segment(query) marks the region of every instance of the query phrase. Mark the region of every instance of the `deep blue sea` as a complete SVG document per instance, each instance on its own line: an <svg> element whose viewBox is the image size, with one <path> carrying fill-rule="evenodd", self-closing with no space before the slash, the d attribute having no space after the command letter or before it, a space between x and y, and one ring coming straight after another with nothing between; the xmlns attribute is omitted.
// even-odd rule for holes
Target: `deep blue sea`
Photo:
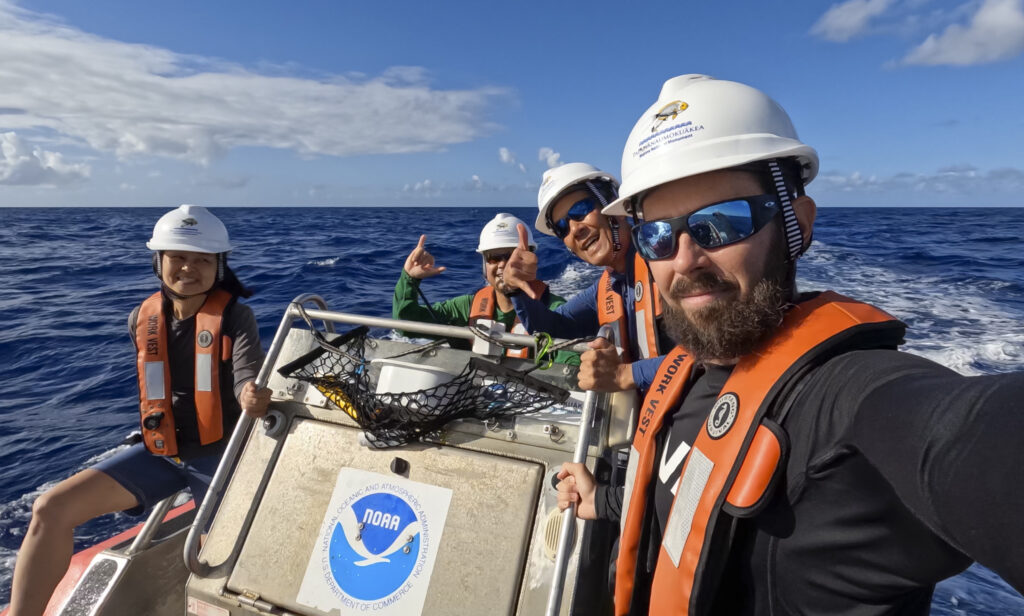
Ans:
<svg viewBox="0 0 1024 616"><path fill-rule="evenodd" d="M166 210L113 208L0 209L0 606L7 604L16 551L27 526L34 498L51 485L109 455L138 423L134 353L125 322L130 310L158 287L145 243L156 220ZM830 288L884 308L911 325L906 348L969 375L1024 370L1024 209L819 208L812 249L800 263L801 290ZM229 228L235 248L230 261L242 281L257 290L251 300L266 348L288 302L300 293L319 293L332 309L389 317L393 287L406 256L422 233L428 234L428 247L447 271L422 285L431 301L473 291L483 284L476 247L479 230L498 210L457 208L224 208L215 210ZM933 615L1024 615L1024 599L985 568L977 566L942 584L934 594ZM542 275L560 295L570 296L594 280L599 272L572 257L557 240L537 233ZM76 548L83 548L138 521L118 513L87 524L76 532ZM509 210L530 223L535 209Z"/></svg>

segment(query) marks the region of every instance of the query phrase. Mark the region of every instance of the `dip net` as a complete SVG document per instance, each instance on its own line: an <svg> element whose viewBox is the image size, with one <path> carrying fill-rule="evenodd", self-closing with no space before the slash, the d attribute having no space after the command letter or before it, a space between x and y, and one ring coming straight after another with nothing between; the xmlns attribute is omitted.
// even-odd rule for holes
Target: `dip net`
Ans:
<svg viewBox="0 0 1024 616"><path fill-rule="evenodd" d="M568 399L569 392L528 375L477 357L472 357L462 371L449 381L424 389L408 392L376 392L379 378L367 357L368 327L359 327L329 341L313 329L318 348L280 368L278 372L284 376L307 382L324 394L327 399L354 419L365 432L370 445L377 448L396 447L436 433L453 420L470 418L484 421L535 412Z"/></svg>

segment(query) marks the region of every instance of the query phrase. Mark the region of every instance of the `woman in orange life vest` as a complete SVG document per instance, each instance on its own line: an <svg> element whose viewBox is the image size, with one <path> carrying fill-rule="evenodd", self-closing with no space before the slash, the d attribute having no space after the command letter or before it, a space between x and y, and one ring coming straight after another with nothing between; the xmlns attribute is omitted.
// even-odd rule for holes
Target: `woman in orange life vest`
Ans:
<svg viewBox="0 0 1024 616"><path fill-rule="evenodd" d="M202 206L183 205L159 218L147 247L154 251L153 266L162 288L136 308L129 319L130 334L136 346L143 441L55 485L35 501L31 521L17 558L12 587L10 616L42 615L53 591L67 570L73 550L73 528L97 516L122 510L134 515L187 487L197 502L202 501L232 429L242 410L256 418L266 413L271 391L254 386L263 358L257 325L251 309L235 300L252 295L227 266L227 255L231 248L224 224Z"/></svg>
<svg viewBox="0 0 1024 616"><path fill-rule="evenodd" d="M407 258L393 295L393 318L438 323L447 325L464 326L481 319L490 319L503 323L508 331L524 334L528 333L518 321L509 297L520 291L505 284L503 277L508 257L519 244L518 226L522 225L521 219L506 213L499 213L484 226L480 234L477 252L481 255L484 278L488 284L474 293L459 296L440 302L421 305L417 296L422 294L420 287L421 280L441 274L447 268L435 266L434 258L425 247L426 236L422 235L417 245ZM554 308L566 303L564 299L550 291L545 283L534 280L530 286L544 305ZM575 353L560 351L555 354L554 362L578 366L580 357ZM528 349L509 349L508 356L528 357ZM522 241L530 253L537 248L530 234ZM450 340L453 347L469 349L468 345L462 341Z"/></svg>
<svg viewBox="0 0 1024 616"><path fill-rule="evenodd" d="M516 313L529 332L544 331L561 338L594 336L605 323L616 325L624 355L621 359L613 345L605 340L594 340L581 358L579 381L581 388L602 391L644 390L651 382L664 352L672 347L668 339L660 330L660 297L653 284L646 265L632 246L625 216L605 216L600 210L617 198L618 183L612 175L586 163L570 163L545 171L538 195L539 210L535 226L540 232L560 238L570 252L591 265L606 268L600 279L557 309L549 309L537 302L528 285L537 275L537 257L529 252L523 240L509 260L505 274L507 284L523 289L524 294L513 298ZM519 232L525 238L526 228Z"/></svg>

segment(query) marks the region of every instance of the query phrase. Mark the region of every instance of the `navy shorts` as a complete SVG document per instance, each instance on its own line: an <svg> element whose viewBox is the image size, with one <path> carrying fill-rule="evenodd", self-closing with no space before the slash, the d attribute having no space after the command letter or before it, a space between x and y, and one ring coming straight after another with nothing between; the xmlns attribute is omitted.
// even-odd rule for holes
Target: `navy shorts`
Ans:
<svg viewBox="0 0 1024 616"><path fill-rule="evenodd" d="M91 467L107 474L135 496L140 505L124 511L130 515L139 515L160 501L185 488L189 488L198 508L208 489L223 453L223 447L213 454L184 461L176 458L155 455L149 452L143 443L137 443Z"/></svg>

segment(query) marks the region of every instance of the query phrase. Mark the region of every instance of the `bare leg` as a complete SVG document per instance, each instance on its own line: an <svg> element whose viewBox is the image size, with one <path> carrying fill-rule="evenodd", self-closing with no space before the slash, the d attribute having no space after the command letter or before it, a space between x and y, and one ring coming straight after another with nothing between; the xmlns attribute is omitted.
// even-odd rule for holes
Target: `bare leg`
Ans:
<svg viewBox="0 0 1024 616"><path fill-rule="evenodd" d="M105 473L90 468L63 481L36 499L30 524L17 556L12 586L9 616L39 616L43 614L54 590L63 577L70 563L73 549L73 531L75 527L101 515L131 508L139 504L134 495Z"/></svg>

